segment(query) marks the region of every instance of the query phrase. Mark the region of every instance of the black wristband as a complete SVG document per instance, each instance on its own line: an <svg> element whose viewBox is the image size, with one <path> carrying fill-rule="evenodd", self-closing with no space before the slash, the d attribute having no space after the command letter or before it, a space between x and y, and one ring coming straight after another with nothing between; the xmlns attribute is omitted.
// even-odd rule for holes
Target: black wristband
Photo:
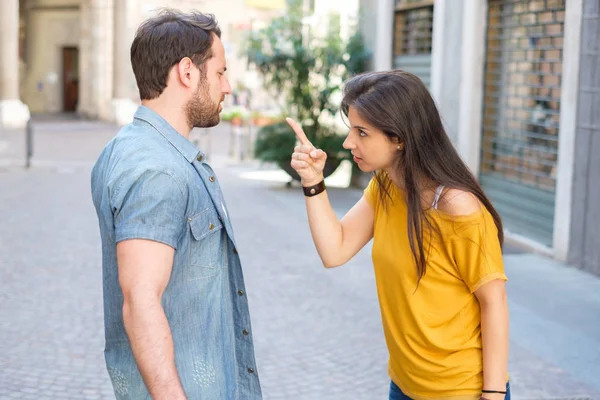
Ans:
<svg viewBox="0 0 600 400"><path fill-rule="evenodd" d="M322 181L315 185L307 187L303 186L302 187L305 196L310 197L317 195L323 192L326 188L324 183L324 179Z"/></svg>
<svg viewBox="0 0 600 400"><path fill-rule="evenodd" d="M505 394L508 392L504 391L500 391L488 390L483 389L485 390L482 390L482 393L499 394Z"/></svg>

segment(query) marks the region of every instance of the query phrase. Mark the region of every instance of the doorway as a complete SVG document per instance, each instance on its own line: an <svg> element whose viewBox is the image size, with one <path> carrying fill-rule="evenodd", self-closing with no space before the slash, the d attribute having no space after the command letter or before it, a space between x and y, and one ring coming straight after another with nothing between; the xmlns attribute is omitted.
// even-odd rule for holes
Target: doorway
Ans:
<svg viewBox="0 0 600 400"><path fill-rule="evenodd" d="M79 56L78 48L74 47L63 47L62 52L63 78L63 112L75 112L77 108L79 89L79 75L78 60Z"/></svg>

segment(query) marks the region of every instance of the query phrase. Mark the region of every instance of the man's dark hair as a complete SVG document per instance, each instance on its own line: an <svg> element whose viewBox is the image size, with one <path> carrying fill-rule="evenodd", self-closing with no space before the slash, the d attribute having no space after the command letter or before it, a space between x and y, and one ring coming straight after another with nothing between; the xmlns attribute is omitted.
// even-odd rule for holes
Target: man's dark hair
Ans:
<svg viewBox="0 0 600 400"><path fill-rule="evenodd" d="M180 62L184 57L189 57L195 65L202 69L205 62L213 56L211 49L213 42L213 34L220 38L221 32L214 15L197 12L184 13L180 11L171 9L163 9L158 15L143 22L138 29L131 47L131 61L133 70L139 90L141 100L148 100L156 98L162 93L166 86L169 72L173 66Z"/></svg>

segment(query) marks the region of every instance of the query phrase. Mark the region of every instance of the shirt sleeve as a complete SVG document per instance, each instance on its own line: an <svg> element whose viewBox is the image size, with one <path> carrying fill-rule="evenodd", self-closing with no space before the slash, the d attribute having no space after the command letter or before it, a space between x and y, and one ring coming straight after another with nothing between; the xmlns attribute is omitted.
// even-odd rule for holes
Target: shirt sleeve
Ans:
<svg viewBox="0 0 600 400"><path fill-rule="evenodd" d="M113 212L115 229L115 239L117 243L124 240L133 239L144 239L151 240L166 244L176 249L180 238L184 232L186 226L185 221L187 198L181 187L170 174L158 171L147 170L142 172L131 184L120 187L111 200Z"/></svg>
<svg viewBox="0 0 600 400"><path fill-rule="evenodd" d="M367 187L366 187L363 192L366 200L369 205L374 209L376 209L377 201L377 197L378 185L377 180L373 177L370 181Z"/></svg>
<svg viewBox="0 0 600 400"><path fill-rule="evenodd" d="M456 230L456 234L452 239L451 246L451 250L460 275L472 293L488 282L498 279L507 280L504 269L501 246L499 242L497 229L493 220L486 218L483 215L480 219L466 223Z"/></svg>

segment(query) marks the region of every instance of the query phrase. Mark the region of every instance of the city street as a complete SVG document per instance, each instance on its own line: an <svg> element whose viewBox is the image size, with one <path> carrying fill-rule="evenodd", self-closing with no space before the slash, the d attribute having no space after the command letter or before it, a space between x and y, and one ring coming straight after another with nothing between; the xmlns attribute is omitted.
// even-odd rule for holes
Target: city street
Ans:
<svg viewBox="0 0 600 400"><path fill-rule="evenodd" d="M0 131L0 399L114 399L104 364L101 260L99 230L90 194L89 171L102 147L119 129L109 124L45 118L35 125L35 150L31 169L24 169L24 132ZM258 368L265 400L386 400L388 392L387 357L375 287L369 245L344 267L330 270L323 268L314 248L307 223L302 192L298 187L286 188L284 172L252 161L233 161L229 156L230 127L224 124L211 130L198 144L210 148L210 157L226 196L245 275L253 326ZM534 254L519 251L509 246L506 262L511 320L510 376L514 400L600 399L600 279ZM360 197L361 190L332 187L344 180L343 171L331 179L330 197L340 218Z"/></svg>

